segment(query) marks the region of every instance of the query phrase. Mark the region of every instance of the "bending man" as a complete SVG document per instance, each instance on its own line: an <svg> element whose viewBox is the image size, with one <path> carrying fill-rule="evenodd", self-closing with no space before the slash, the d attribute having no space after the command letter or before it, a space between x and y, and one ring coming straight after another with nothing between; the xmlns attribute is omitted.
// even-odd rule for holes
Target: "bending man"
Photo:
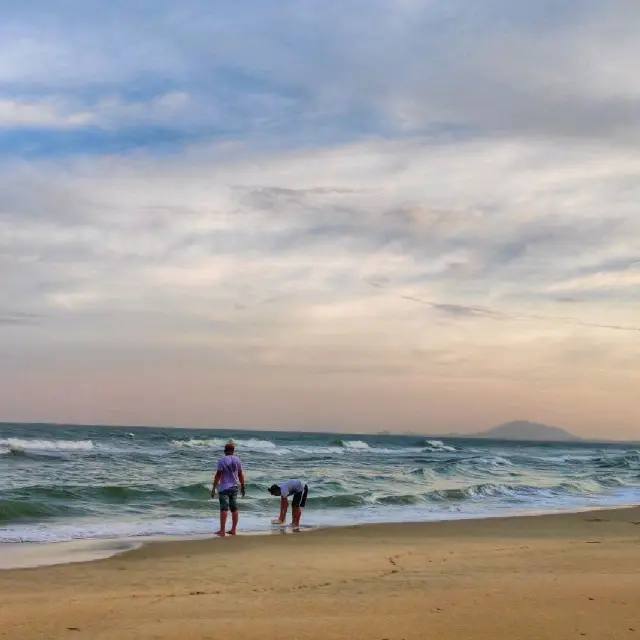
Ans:
<svg viewBox="0 0 640 640"><path fill-rule="evenodd" d="M273 484L269 489L269 493L274 496L281 496L280 507L280 517L272 522L275 524L285 524L288 507L288 497L293 496L292 505L292 526L295 528L299 527L302 510L305 507L308 493L308 486L299 479L292 479L279 484Z"/></svg>

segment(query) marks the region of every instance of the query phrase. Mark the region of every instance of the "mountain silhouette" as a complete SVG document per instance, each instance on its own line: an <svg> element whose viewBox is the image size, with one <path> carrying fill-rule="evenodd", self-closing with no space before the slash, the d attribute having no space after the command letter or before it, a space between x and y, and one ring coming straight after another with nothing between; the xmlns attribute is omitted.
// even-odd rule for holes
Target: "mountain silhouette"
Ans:
<svg viewBox="0 0 640 640"><path fill-rule="evenodd" d="M513 421L497 426L486 431L475 434L471 437L512 440L543 441L580 441L580 438L561 428L533 422L520 420Z"/></svg>

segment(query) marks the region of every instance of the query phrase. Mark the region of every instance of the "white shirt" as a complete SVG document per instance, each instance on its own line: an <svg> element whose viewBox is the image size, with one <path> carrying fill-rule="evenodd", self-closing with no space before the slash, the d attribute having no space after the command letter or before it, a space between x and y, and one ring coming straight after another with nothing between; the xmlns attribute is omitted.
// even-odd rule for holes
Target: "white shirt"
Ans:
<svg viewBox="0 0 640 640"><path fill-rule="evenodd" d="M282 497L288 497L296 493L302 492L304 488L303 482L299 479L291 479L280 484L281 494Z"/></svg>

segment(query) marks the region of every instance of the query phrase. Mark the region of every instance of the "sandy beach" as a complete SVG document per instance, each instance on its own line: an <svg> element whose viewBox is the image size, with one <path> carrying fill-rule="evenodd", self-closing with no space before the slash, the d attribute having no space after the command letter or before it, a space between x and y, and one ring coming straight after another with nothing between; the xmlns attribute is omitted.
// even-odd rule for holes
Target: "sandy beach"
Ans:
<svg viewBox="0 0 640 640"><path fill-rule="evenodd" d="M416 638L461 639L489 639L640 638L640 508L573 514L419 524L377 525L313 531L308 533L155 543L104 560L0 572L0 637L12 640L38 638L221 638L258 639L353 638L407 640Z"/></svg>

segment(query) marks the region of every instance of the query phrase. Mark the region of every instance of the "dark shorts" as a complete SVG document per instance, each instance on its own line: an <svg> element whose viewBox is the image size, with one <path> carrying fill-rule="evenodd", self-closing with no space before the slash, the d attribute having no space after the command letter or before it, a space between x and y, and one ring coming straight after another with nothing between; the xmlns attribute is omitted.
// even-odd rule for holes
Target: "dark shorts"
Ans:
<svg viewBox="0 0 640 640"><path fill-rule="evenodd" d="M292 503L293 507L305 508L308 494L308 487L305 483L303 490L294 494L293 493Z"/></svg>
<svg viewBox="0 0 640 640"><path fill-rule="evenodd" d="M233 512L237 511L237 501L238 491L237 487L233 487L235 488L230 488L223 491L219 491L218 493L220 505L220 511L229 511Z"/></svg>

